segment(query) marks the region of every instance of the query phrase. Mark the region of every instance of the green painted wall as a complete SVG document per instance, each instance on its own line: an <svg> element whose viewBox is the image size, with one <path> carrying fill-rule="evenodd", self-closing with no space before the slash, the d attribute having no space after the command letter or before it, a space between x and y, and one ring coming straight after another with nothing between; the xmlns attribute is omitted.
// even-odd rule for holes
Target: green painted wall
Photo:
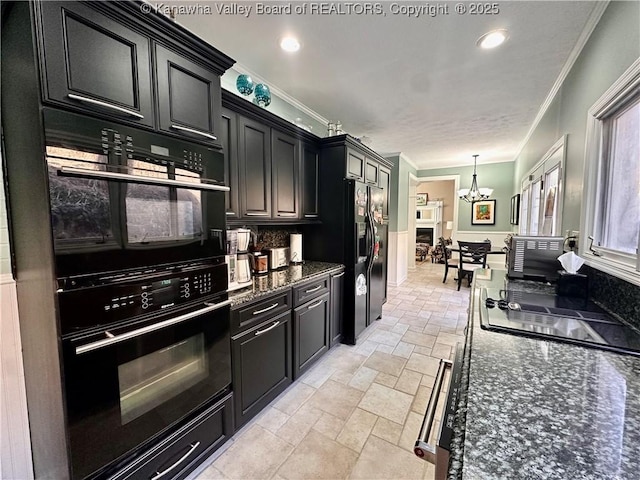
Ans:
<svg viewBox="0 0 640 480"><path fill-rule="evenodd" d="M524 174L533 167L562 135L567 134L564 196L563 202L562 230L580 230L580 215L583 196L582 188L583 184L587 111L598 99L640 55L640 1L612 1L609 5L543 118L515 162L514 189L518 190Z"/></svg>
<svg viewBox="0 0 640 480"><path fill-rule="evenodd" d="M409 184L409 173L416 175L416 170L400 155L385 157L393 163L391 174L390 200L389 215L389 231L400 232L407 231L408 225Z"/></svg>
<svg viewBox="0 0 640 480"><path fill-rule="evenodd" d="M471 225L471 204L459 199L458 221L457 230L464 231L480 230L485 231L511 231L512 227L509 222L510 214L510 204L513 193L514 162L505 162L477 166L477 174L478 186L493 188L492 199L496 199L496 225ZM473 166L418 170L417 177L430 177L450 175L460 175L460 188L470 188L473 172Z"/></svg>

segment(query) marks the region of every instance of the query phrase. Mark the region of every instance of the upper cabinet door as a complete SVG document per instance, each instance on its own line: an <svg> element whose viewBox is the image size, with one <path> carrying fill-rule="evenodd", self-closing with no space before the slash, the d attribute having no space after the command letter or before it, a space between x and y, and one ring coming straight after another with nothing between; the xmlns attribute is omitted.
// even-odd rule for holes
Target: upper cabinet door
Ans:
<svg viewBox="0 0 640 480"><path fill-rule="evenodd" d="M372 185L378 185L379 181L379 169L378 165L375 161L371 161L367 158L365 168L365 182Z"/></svg>
<svg viewBox="0 0 640 480"><path fill-rule="evenodd" d="M263 124L240 116L238 120L238 151L239 185L240 204L243 217L267 218L271 216L271 143L270 128Z"/></svg>
<svg viewBox="0 0 640 480"><path fill-rule="evenodd" d="M230 187L230 191L225 193L226 215L228 219L238 219L240 211L239 207L238 184L238 144L237 121L237 113L223 107L219 132L225 161L225 185Z"/></svg>
<svg viewBox="0 0 640 480"><path fill-rule="evenodd" d="M186 136L192 139L212 143L220 144L218 131L221 113L220 80L218 74L203 67L180 55L159 45L156 45L156 70L158 93L159 129L165 131Z"/></svg>
<svg viewBox="0 0 640 480"><path fill-rule="evenodd" d="M273 218L297 218L299 213L299 167L300 159L298 147L298 141L294 138L272 128L272 136L271 140L272 152L272 158Z"/></svg>
<svg viewBox="0 0 640 480"><path fill-rule="evenodd" d="M365 166L365 156L353 150L349 149L348 148L347 153L346 177L349 178L359 180L363 180L364 176Z"/></svg>
<svg viewBox="0 0 640 480"><path fill-rule="evenodd" d="M389 204L390 180L391 175L390 170L385 167L381 166L379 168L379 180L378 187L383 188L383 218L387 221L389 214Z"/></svg>
<svg viewBox="0 0 640 480"><path fill-rule="evenodd" d="M312 219L319 217L318 200L318 187L319 155L316 147L303 142L302 147L302 178L301 186L302 190L303 212L302 218Z"/></svg>
<svg viewBox="0 0 640 480"><path fill-rule="evenodd" d="M40 2L44 51L45 79L44 87L46 100L71 106L76 109L109 116L143 125L153 126L154 122L150 52L150 40L109 17L79 2Z"/></svg>

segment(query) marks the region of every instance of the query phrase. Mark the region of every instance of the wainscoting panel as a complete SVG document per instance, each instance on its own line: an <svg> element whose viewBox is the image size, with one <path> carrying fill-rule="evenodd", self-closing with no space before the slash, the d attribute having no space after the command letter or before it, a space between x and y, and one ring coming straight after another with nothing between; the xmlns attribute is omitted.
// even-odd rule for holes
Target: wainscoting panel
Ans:
<svg viewBox="0 0 640 480"><path fill-rule="evenodd" d="M0 436L1 440L0 463L0 478L7 479L34 479L32 461L24 376L18 315L16 287L14 280L9 274L0 275L0 373Z"/></svg>
<svg viewBox="0 0 640 480"><path fill-rule="evenodd" d="M388 245L389 249L388 262L388 284L392 286L397 286L403 283L407 278L409 258L408 253L408 231L402 232L389 232L389 236Z"/></svg>

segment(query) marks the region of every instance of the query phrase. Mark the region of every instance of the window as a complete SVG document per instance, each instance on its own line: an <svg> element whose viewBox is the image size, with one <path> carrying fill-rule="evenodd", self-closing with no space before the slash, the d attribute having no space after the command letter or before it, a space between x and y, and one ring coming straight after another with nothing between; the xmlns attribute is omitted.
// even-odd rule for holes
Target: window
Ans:
<svg viewBox="0 0 640 480"><path fill-rule="evenodd" d="M562 174L563 170L565 137L561 137L551 148L538 163L526 174L525 179L522 183L521 196L521 210L520 233L524 235L533 235L556 236L561 235Z"/></svg>
<svg viewBox="0 0 640 480"><path fill-rule="evenodd" d="M640 262L638 252L640 245L640 60L638 60L601 98L589 111L585 165L585 195L587 200L584 204L583 215L584 225L583 229L594 241L581 242L581 251L591 264L611 274L640 285Z"/></svg>

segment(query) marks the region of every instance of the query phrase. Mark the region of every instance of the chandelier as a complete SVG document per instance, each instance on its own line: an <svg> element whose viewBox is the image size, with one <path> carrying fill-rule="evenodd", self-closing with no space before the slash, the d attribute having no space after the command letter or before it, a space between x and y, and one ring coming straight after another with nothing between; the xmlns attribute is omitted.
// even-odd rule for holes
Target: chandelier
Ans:
<svg viewBox="0 0 640 480"><path fill-rule="evenodd" d="M479 200L487 200L491 195L494 189L488 188L478 188L477 181L476 166L478 154L473 155L474 159L474 168L471 186L469 189L462 189L458 190L458 194L459 198L464 200L469 203Z"/></svg>

